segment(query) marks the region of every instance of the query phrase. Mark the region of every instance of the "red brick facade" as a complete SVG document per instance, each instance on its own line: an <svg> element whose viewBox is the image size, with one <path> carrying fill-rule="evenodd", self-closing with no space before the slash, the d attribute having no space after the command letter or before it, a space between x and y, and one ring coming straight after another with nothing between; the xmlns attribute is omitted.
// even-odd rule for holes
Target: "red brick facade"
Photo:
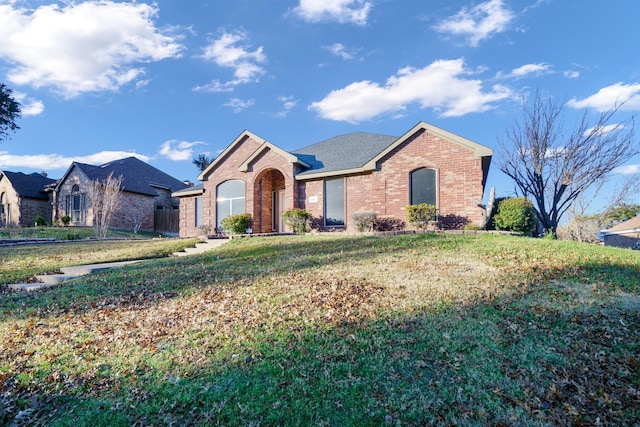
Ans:
<svg viewBox="0 0 640 427"><path fill-rule="evenodd" d="M445 131L439 134L429 131L433 128L426 125L414 128L385 153L377 159L372 170L349 171L345 176L335 172L324 176L296 176L305 167L292 161L291 155L248 132L240 136L201 176L204 191L201 195L204 203L203 216L205 225L216 227L216 192L218 185L227 180L242 180L245 184L245 211L253 216L253 233L267 233L278 231L278 219L273 212L280 191L284 189L284 198L281 209L302 208L313 214L313 228L324 230L324 187L325 179L344 177L345 226L337 228L354 231L350 215L359 211L375 211L378 217L406 220L405 208L410 202L410 172L423 167L436 170L437 202L441 224L446 228L458 228L467 223L481 223L483 211L477 204L482 203L485 180L490 160L490 150L466 140L446 138L450 134ZM195 225L195 194L180 198L180 235L185 237L203 234ZM481 147L483 155L478 155L477 148ZM459 141L468 142L474 145L466 145Z"/></svg>

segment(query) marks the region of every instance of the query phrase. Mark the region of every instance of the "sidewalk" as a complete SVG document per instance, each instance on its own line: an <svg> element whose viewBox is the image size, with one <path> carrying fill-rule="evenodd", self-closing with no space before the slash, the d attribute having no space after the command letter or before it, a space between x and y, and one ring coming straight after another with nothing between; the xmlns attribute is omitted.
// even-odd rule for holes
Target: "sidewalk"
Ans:
<svg viewBox="0 0 640 427"><path fill-rule="evenodd" d="M30 291L55 286L65 281L106 269L125 266L137 263L144 260L133 260L127 261L93 264L60 268L61 274L35 275L37 282L31 283L20 283L7 285L9 289L23 291ZM203 253L216 248L227 242L230 239L223 238L219 239L211 239L201 243L196 244L195 248L185 248L185 252L174 252L171 256L179 257Z"/></svg>

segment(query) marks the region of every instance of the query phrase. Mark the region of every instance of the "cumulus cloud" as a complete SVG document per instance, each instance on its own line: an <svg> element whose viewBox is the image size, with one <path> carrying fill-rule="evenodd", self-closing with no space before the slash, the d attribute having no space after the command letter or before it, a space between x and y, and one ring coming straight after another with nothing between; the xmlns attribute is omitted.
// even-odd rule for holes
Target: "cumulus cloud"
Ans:
<svg viewBox="0 0 640 427"><path fill-rule="evenodd" d="M252 51L247 47L248 36L245 32L239 31L234 32L227 32L223 34L204 48L201 58L213 62L220 67L233 69L234 79L224 82L217 79L206 85L196 87L195 91L222 92L228 92L233 90L237 85L254 82L258 82L258 76L264 74L266 70L258 64L266 62L266 57L261 46Z"/></svg>
<svg viewBox="0 0 640 427"><path fill-rule="evenodd" d="M624 84L620 82L600 89L597 93L581 100L574 98L568 101L567 105L572 108L578 109L587 108L592 108L601 112L611 111L617 106L621 106L621 110L640 110L640 83L630 84Z"/></svg>
<svg viewBox="0 0 640 427"><path fill-rule="evenodd" d="M520 78L532 75L537 75L546 74L551 72L551 65L543 63L539 63L535 64L526 64L514 69L510 72L505 74L501 73L498 74L498 77L505 78Z"/></svg>
<svg viewBox="0 0 640 427"><path fill-rule="evenodd" d="M29 97L25 94L20 92L14 92L14 99L20 103L21 114L23 117L40 115L44 110L44 104L41 100L37 100Z"/></svg>
<svg viewBox="0 0 640 427"><path fill-rule="evenodd" d="M357 123L387 113L398 113L404 111L409 104L417 103L422 108L430 108L438 112L443 117L461 116L469 113L482 112L491 109L493 102L514 97L509 89L500 85L495 85L488 91L484 91L480 80L466 78L471 72L465 69L463 59L456 60L440 60L420 69L408 67L399 70L397 74L388 78L384 85L369 81L354 82L343 88L332 91L323 100L310 104L309 109L315 111L322 117L327 119Z"/></svg>
<svg viewBox="0 0 640 427"><path fill-rule="evenodd" d="M330 52L334 55L339 57L345 60L349 60L355 58L356 52L352 50L348 49L341 43L334 43L333 45L327 46L323 46L323 50L324 49Z"/></svg>
<svg viewBox="0 0 640 427"><path fill-rule="evenodd" d="M469 43L473 47L477 47L480 41L490 37L495 34L506 30L515 17L514 13L504 6L503 0L491 0L481 3L470 9L466 8L462 8L458 13L437 23L433 28L440 33L461 36L467 38Z"/></svg>
<svg viewBox="0 0 640 427"><path fill-rule="evenodd" d="M349 23L362 26L366 25L369 13L372 5L371 2L363 0L300 0L299 5L294 8L294 13L306 21L311 22L318 22L331 21L341 23Z"/></svg>
<svg viewBox="0 0 640 427"><path fill-rule="evenodd" d="M179 56L182 48L177 36L166 34L155 26L153 20L158 11L157 6L145 4L94 0L60 6L54 4L41 6L35 9L19 8L18 2L0 5L0 57L11 64L7 77L13 84L37 87L50 87L69 99L87 92L112 91L136 80L146 72L141 64Z"/></svg>
<svg viewBox="0 0 640 427"><path fill-rule="evenodd" d="M248 100L244 100L237 98L232 98L226 103L222 105L232 108L232 110L236 113L238 113L254 105L256 101L252 99Z"/></svg>
<svg viewBox="0 0 640 427"><path fill-rule="evenodd" d="M199 145L203 145L204 142L197 141L193 142L174 140L165 141L160 147L159 154L174 161L192 160L194 152L193 147Z"/></svg>
<svg viewBox="0 0 640 427"><path fill-rule="evenodd" d="M615 168L612 172L613 174L628 175L640 174L640 164L633 164L629 165L626 165Z"/></svg>
<svg viewBox="0 0 640 427"><path fill-rule="evenodd" d="M298 102L293 96L283 96L278 98L278 101L282 102L284 108L275 115L280 118L286 117L291 110L297 106Z"/></svg>
<svg viewBox="0 0 640 427"><path fill-rule="evenodd" d="M143 161L148 162L151 158L134 152L120 151L103 151L88 155L71 157L55 154L13 155L5 151L0 151L0 169L21 168L43 170L48 170L67 169L74 161L76 162L97 165L103 164L111 161L133 156L138 158Z"/></svg>

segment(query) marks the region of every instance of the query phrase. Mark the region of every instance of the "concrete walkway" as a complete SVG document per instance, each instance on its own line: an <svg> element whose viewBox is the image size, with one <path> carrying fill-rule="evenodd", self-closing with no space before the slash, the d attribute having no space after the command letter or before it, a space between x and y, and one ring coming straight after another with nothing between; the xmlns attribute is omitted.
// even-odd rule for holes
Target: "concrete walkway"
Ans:
<svg viewBox="0 0 640 427"><path fill-rule="evenodd" d="M64 267L59 270L63 273L58 274L38 275L34 276L37 282L31 283L20 283L7 285L11 290L30 291L55 286L65 281L106 269L125 266L144 261L142 260L126 261L94 264L68 267ZM203 253L216 248L227 242L228 238L222 238L218 239L211 239L201 243L196 244L195 248L185 248L184 252L176 252L171 255L178 257Z"/></svg>

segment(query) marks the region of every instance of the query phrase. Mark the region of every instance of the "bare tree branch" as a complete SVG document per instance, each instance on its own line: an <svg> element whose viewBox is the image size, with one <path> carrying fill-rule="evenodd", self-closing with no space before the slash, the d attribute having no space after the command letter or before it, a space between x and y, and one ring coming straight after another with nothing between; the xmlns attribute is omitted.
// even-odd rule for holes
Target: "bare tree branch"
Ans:
<svg viewBox="0 0 640 427"><path fill-rule="evenodd" d="M94 180L93 184L90 188L88 193L92 203L94 218L94 228L97 239L105 239L112 218L117 209L119 208L123 177L121 175L117 178L113 177L113 171L104 181Z"/></svg>

